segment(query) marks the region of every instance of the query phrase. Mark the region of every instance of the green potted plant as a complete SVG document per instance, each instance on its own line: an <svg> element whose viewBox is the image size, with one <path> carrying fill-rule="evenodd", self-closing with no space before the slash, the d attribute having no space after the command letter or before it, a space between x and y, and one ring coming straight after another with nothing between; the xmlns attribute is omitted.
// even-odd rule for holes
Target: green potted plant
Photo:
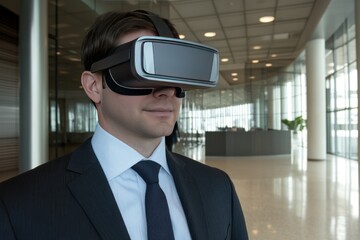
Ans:
<svg viewBox="0 0 360 240"><path fill-rule="evenodd" d="M303 116L299 116L294 119L295 120L282 119L281 122L288 127L288 130L294 131L292 132L296 134L298 131L302 131L306 126L306 120L301 117Z"/></svg>

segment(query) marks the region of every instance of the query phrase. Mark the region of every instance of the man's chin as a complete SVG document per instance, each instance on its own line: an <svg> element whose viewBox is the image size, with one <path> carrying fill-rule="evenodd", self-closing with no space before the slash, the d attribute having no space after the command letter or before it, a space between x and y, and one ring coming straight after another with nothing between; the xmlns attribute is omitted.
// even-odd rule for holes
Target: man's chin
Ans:
<svg viewBox="0 0 360 240"><path fill-rule="evenodd" d="M155 138L160 138L165 136L169 136L172 132L172 128L168 128L170 129L157 129L158 131L153 132L152 136Z"/></svg>

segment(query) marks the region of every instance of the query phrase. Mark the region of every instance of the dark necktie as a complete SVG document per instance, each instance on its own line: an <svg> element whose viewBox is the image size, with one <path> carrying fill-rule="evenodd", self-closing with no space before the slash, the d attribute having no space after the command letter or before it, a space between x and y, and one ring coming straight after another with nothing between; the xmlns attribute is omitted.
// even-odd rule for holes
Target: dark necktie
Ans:
<svg viewBox="0 0 360 240"><path fill-rule="evenodd" d="M132 167L142 178L147 184L145 196L145 206L147 222L147 226L148 240L173 240L174 236L166 197L159 185L158 174L159 176L160 165L153 161L146 160L139 162Z"/></svg>

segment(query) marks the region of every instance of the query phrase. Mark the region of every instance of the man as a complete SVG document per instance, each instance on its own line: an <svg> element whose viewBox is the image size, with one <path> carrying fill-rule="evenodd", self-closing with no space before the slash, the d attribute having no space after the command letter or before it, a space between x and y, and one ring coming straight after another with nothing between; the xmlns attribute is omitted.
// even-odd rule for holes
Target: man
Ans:
<svg viewBox="0 0 360 240"><path fill-rule="evenodd" d="M109 56L117 46L123 47L142 36L155 36L159 34L154 22L158 20L156 15L142 11L135 11L127 13L107 13L98 18L85 37L82 48L82 58L85 70L81 77L83 89L96 107L99 121L93 137L81 145L79 149L61 158L47 163L39 167L0 184L0 239L175 239L248 239L244 217L233 185L228 176L223 172L166 150L164 136L171 134L178 115L183 93L179 86L158 85L152 88L134 88L120 85L126 79L118 79L114 71L97 69L98 63ZM160 196L152 205L148 205L148 193L149 185L137 167L139 162L149 162L159 167L158 179L157 190L166 196L165 205L155 211L155 215L167 208L168 221L153 224L161 217L157 216L150 219L148 212L160 205ZM162 19L171 30L174 37L177 37L177 32L167 20ZM169 227L168 236L155 237L149 235L165 232ZM114 84L112 80L121 81Z"/></svg>

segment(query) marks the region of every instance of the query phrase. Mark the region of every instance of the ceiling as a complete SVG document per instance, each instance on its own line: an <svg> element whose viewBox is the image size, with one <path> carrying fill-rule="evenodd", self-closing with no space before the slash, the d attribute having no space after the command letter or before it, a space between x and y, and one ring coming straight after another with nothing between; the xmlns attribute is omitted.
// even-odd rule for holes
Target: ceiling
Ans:
<svg viewBox="0 0 360 240"><path fill-rule="evenodd" d="M58 0L58 24L55 24L55 0L49 0L49 33L54 38L56 34L56 25L58 30L58 58L59 88L67 91L79 89L80 77L82 69L79 58L79 51L82 38L87 28L98 14L111 10L123 11L141 9L150 10L170 19L175 25L180 34L184 34L186 40L198 42L217 48L220 53L220 57L230 59L225 63L221 62L219 87L228 87L246 82L264 79L264 73L269 74L287 66L295 59L304 48L305 44L309 39L325 10L330 0L161 0ZM10 0L3 0L2 5L18 13L18 1ZM271 23L260 23L259 18L263 16L275 16L275 21ZM55 51L55 41L50 40L49 44L50 48L51 62L54 61ZM216 32L216 36L212 38L204 38L204 33L209 31ZM266 67L266 63L271 63L272 67ZM253 46L258 46L261 48L256 50ZM258 60L258 63L252 63L252 60ZM231 76L234 72L238 76ZM51 66L49 70L55 70Z"/></svg>

